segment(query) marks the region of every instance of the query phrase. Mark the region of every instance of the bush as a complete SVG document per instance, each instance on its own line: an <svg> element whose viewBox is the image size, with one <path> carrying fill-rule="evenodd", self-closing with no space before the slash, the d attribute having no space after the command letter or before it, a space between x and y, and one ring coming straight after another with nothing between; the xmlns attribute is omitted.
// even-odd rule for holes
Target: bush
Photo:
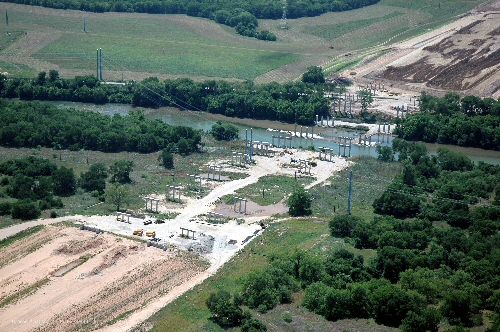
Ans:
<svg viewBox="0 0 500 332"><path fill-rule="evenodd" d="M346 214L344 215L337 215L329 222L329 226L332 236L337 237L352 237L352 233L356 226L364 220L359 217L351 215Z"/></svg>
<svg viewBox="0 0 500 332"><path fill-rule="evenodd" d="M12 207L12 218L17 219L27 220L34 219L38 218L40 216L41 212L36 202L34 202L26 200L27 201L19 201L13 204Z"/></svg>
<svg viewBox="0 0 500 332"><path fill-rule="evenodd" d="M266 332L267 328L262 322L254 318L244 319L241 328L241 332Z"/></svg>
<svg viewBox="0 0 500 332"><path fill-rule="evenodd" d="M288 323L291 323L293 320L292 314L288 311L284 312L282 316L283 316L283 320Z"/></svg>
<svg viewBox="0 0 500 332"><path fill-rule="evenodd" d="M376 150L376 151L378 155L378 159L382 161L388 162L394 160L394 153L391 147L389 146L385 146L377 145Z"/></svg>
<svg viewBox="0 0 500 332"><path fill-rule="evenodd" d="M311 195L307 192L305 190L302 186L297 186L294 190L291 195L288 199L286 203L289 207L289 212L290 216L306 216L312 214L311 205L312 200Z"/></svg>
<svg viewBox="0 0 500 332"><path fill-rule="evenodd" d="M11 213L12 206L10 202L0 202L0 215L10 215Z"/></svg>
<svg viewBox="0 0 500 332"><path fill-rule="evenodd" d="M50 216L52 218L57 218L58 216L56 211L51 211Z"/></svg>
<svg viewBox="0 0 500 332"><path fill-rule="evenodd" d="M214 317L214 318L219 324L231 326L239 325L239 324L243 318L243 313L242 309L235 304L231 297L231 294L221 289L218 293L212 293L206 301L206 305Z"/></svg>
<svg viewBox="0 0 500 332"><path fill-rule="evenodd" d="M163 149L158 159L166 169L173 169L174 167L174 158L173 154L168 150L170 149Z"/></svg>
<svg viewBox="0 0 500 332"><path fill-rule="evenodd" d="M238 139L238 128L231 124L223 124L222 122L218 121L212 126L211 133L212 135L215 139L220 141L223 140L229 141Z"/></svg>

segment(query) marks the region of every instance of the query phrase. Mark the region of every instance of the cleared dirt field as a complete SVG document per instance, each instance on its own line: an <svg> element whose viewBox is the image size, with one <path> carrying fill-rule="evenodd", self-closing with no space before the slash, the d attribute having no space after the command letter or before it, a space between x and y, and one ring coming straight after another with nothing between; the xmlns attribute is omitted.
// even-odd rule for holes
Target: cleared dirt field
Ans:
<svg viewBox="0 0 500 332"><path fill-rule="evenodd" d="M480 7L448 25L410 40L393 45L389 52L384 55L365 62L348 72L356 72L354 80L361 85L370 82L383 83L387 87L392 87L414 92L427 91L434 94L443 94L449 91L456 91L464 95L471 94L496 98L500 95L500 51L499 47L500 35L500 3L496 2L488 6ZM346 70L343 75L350 75Z"/></svg>
<svg viewBox="0 0 500 332"><path fill-rule="evenodd" d="M92 330L111 323L115 320L143 306L156 297L169 292L208 268L206 261L192 254L175 250L165 251L155 248L149 248L143 243L123 238L110 234L97 234L72 227L56 226L49 225L37 233L14 243L0 250L0 286L1 292L0 331L63 331Z"/></svg>

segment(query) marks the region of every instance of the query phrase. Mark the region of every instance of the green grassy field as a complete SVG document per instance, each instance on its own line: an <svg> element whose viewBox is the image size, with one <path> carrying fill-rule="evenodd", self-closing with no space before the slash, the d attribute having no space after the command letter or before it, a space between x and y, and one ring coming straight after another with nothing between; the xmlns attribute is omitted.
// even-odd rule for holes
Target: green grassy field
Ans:
<svg viewBox="0 0 500 332"><path fill-rule="evenodd" d="M82 172L86 172L92 163L101 162L109 166L119 159L131 160L135 163L131 175L132 183L130 187L131 197L130 203L122 208L133 210L143 208L144 201L142 197L152 193L165 194L167 185L186 185L188 181L187 174L196 174L206 170L206 164L216 158L230 158L231 149L240 147L243 143L237 142L221 143L216 144L223 146L223 149L216 149L209 153L198 153L183 157L176 155L174 159L174 170L166 170L158 161L159 153L148 154L130 153L125 152L119 153L107 153L92 151L83 151L55 150L47 148L35 149L20 148L14 149L0 147L0 162L32 155L41 158L49 159L58 165L73 169L77 179ZM99 202L98 198L78 188L75 195L61 198L65 207L55 210L58 216L74 214L93 215L99 214L110 215L116 210L114 206L104 203L89 207ZM0 216L0 229L21 222L18 220L14 220L9 216ZM222 173L235 179L245 177L240 173ZM209 190L205 188L202 193L195 191L186 193L193 196L208 194ZM210 136L205 136L204 141L209 148L214 143ZM49 218L51 210L46 210L42 212L41 218ZM175 215L158 215L158 219L171 217Z"/></svg>
<svg viewBox="0 0 500 332"><path fill-rule="evenodd" d="M379 4L348 12L324 14L318 17L288 20L288 29L281 29L277 20L263 20L259 22L262 29L268 29L278 36L278 42L266 42L237 35L231 28L219 25L209 20L179 15L155 15L112 13L86 13L86 32L83 31L84 13L76 11L60 11L20 5L0 3L0 9L9 9L9 29L14 32L10 37L0 36L0 69L13 75L30 76L39 71L58 68L62 76L71 76L83 74L94 74L96 65L95 50L102 47L104 58L104 77L110 79L120 78L122 72L128 73L124 79L135 79L149 75L167 77L187 76L195 79L216 78L267 81L273 80L284 81L294 78L309 66L324 63L343 53L373 47L389 40L398 41L427 31L431 28L446 23L458 15L471 9L484 1L425 0L421 1L391 0L382 0Z"/></svg>

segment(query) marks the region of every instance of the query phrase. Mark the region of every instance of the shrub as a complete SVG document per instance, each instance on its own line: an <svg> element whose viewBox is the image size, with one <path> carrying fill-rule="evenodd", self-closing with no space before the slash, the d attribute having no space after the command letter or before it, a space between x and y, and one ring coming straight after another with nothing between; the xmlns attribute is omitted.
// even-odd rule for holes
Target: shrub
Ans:
<svg viewBox="0 0 500 332"><path fill-rule="evenodd" d="M39 217L41 213L39 208L37 204L36 203L31 201L26 200L24 201L19 201L13 204L12 207L12 218L17 219L27 220L34 219Z"/></svg>
<svg viewBox="0 0 500 332"><path fill-rule="evenodd" d="M10 202L0 202L0 215L10 215L11 213L12 206Z"/></svg>
<svg viewBox="0 0 500 332"><path fill-rule="evenodd" d="M286 203L289 207L289 214L292 216L306 216L312 213L311 207L311 203L312 199L310 193L306 192L304 188L299 186L294 189L291 195L288 199Z"/></svg>

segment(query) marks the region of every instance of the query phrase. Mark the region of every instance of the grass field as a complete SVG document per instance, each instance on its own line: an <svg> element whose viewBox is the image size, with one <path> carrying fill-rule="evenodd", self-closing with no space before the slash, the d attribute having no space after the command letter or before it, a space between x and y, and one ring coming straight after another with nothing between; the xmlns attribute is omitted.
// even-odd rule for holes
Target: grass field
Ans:
<svg viewBox="0 0 500 332"><path fill-rule="evenodd" d="M52 161L58 165L73 169L77 179L82 172L86 172L93 163L101 162L109 166L119 159L126 159L134 162L134 167L131 175L132 183L130 187L131 195L130 203L122 208L133 210L143 208L144 201L142 197L151 193L166 194L166 185L184 185L188 182L187 174L196 174L206 170L206 164L214 158L230 158L231 148L244 143L231 142L226 144L218 142L217 145L222 145L225 149L216 149L209 153L197 153L186 157L174 156L174 170L167 170L157 161L159 153L145 154L123 152L119 153L105 153L93 151L72 151L66 150L60 151L47 148L35 149L20 148L12 149L0 147L0 163L10 159L16 159L32 155L40 158L44 158ZM75 195L61 198L65 207L55 210L58 216L73 214L94 215L100 214L105 215L112 214L116 208L106 203L91 206L99 202L98 198L78 188ZM0 229L21 222L18 220L14 220L8 216L0 216ZM238 173L222 173L235 179L245 177ZM214 143L209 136L205 136L204 141L208 147ZM41 217L48 218L52 210L44 210ZM195 196L201 193L192 191L191 195ZM158 215L159 218L167 218L167 215ZM209 190L205 190L201 195L205 195Z"/></svg>
<svg viewBox="0 0 500 332"><path fill-rule="evenodd" d="M373 47L389 41L398 41L424 32L433 27L446 23L454 17L471 9L484 1L423 0L419 1L393 0L382 0L379 4L349 12L324 14L318 17L288 20L288 29L281 29L277 20L263 20L259 22L262 29L270 30L278 36L278 42L266 42L237 35L231 28L216 24L212 21L180 15L156 15L113 13L85 13L86 32L83 31L84 12L54 10L37 7L0 3L0 8L9 11L9 29L14 32L8 39L5 35L0 38L0 69L13 75L28 76L43 70L58 69L62 76L73 76L79 74L94 74L96 64L95 49L103 48L104 79L118 79L124 71L127 79L136 79L151 75L166 77L186 76L195 79L220 78L265 81L285 81L295 78L309 66L327 63L340 54Z"/></svg>

